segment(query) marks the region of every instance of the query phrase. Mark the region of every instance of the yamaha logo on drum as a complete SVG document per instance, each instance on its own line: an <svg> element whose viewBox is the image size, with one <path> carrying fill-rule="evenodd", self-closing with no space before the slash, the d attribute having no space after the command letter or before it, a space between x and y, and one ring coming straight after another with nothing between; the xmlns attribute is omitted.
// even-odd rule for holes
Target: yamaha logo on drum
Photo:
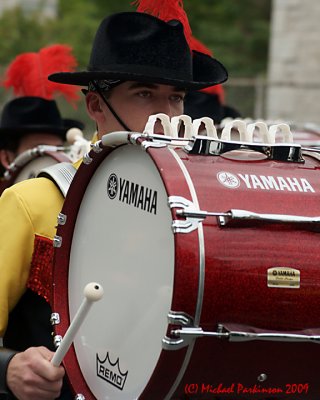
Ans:
<svg viewBox="0 0 320 400"><path fill-rule="evenodd" d="M108 178L107 187L107 192L110 199L113 200L117 198L120 201L127 204L156 215L157 213L157 191L136 183L120 177L118 178L116 174L112 173Z"/></svg>
<svg viewBox="0 0 320 400"><path fill-rule="evenodd" d="M115 363L110 362L109 353L108 351L105 358L102 362L96 353L96 358L97 376L101 378L106 381L120 390L123 390L127 378L128 372L123 373L121 372L119 363L119 359L118 357Z"/></svg>
<svg viewBox="0 0 320 400"><path fill-rule="evenodd" d="M233 189L239 188L241 184L244 184L247 189L262 190L268 190L282 191L311 193L315 193L315 190L306 178L287 177L279 176L269 176L250 174L240 174L242 173L234 174L229 172L223 171L217 172L217 178L220 183L224 186Z"/></svg>
<svg viewBox="0 0 320 400"><path fill-rule="evenodd" d="M118 190L118 179L116 175L115 174L111 174L109 177L107 185L107 189L108 195L110 199L114 199L116 197Z"/></svg>
<svg viewBox="0 0 320 400"><path fill-rule="evenodd" d="M219 172L217 175L217 177L220 183L229 188L237 188L240 186L240 182L237 176L231 173L227 172Z"/></svg>

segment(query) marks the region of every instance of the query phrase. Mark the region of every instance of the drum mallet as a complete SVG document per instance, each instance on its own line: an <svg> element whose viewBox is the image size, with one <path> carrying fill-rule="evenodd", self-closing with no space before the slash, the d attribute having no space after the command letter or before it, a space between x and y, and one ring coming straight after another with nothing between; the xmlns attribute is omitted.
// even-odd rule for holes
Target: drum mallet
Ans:
<svg viewBox="0 0 320 400"><path fill-rule="evenodd" d="M97 283L91 282L86 285L84 289L84 298L78 310L65 334L51 361L54 366L59 366L70 347L74 339L76 334L84 320L93 303L100 300L103 296L104 291L101 285Z"/></svg>

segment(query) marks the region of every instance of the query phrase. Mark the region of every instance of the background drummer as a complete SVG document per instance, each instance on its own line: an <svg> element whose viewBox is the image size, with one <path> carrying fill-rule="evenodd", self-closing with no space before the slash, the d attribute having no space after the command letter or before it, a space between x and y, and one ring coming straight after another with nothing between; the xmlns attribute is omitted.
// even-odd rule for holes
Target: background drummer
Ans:
<svg viewBox="0 0 320 400"><path fill-rule="evenodd" d="M76 59L72 53L71 47L63 44L54 44L43 48L36 52L28 52L19 54L8 66L1 80L2 86L8 90L12 90L15 98L7 102L2 111L0 123L0 177L17 156L23 152L39 145L61 146L65 143L67 130L73 127L83 129L83 124L79 121L62 118L56 100L56 96L62 96L74 107L79 99L79 89L69 85L58 85L48 81L46 76L60 67L65 71L74 71L77 64Z"/></svg>
<svg viewBox="0 0 320 400"><path fill-rule="evenodd" d="M29 149L34 148L39 145L64 146L66 139L66 133L70 128L75 127L83 130L83 124L79 121L62 118L55 100L49 100L38 97L26 96L28 97L22 97L9 101L5 106L2 113L0 123L0 178L5 171L18 155Z"/></svg>
<svg viewBox="0 0 320 400"><path fill-rule="evenodd" d="M157 12L158 18L142 12L130 12L114 14L104 19L98 29L93 45L88 71L70 73L64 72L50 76L51 81L87 87L86 101L88 114L96 123L99 138L108 133L117 130L142 131L150 115L162 112L172 117L183 113L183 101L186 90L195 90L221 83L227 79L227 73L222 64L207 55L190 53L182 23L175 21L177 15L167 15L164 23L161 19L161 3ZM36 178L19 183L6 190L0 198L0 230L7 233L0 244L0 336L4 335L4 347L0 353L0 390L13 392L17 399L73 399L67 384L61 388L64 371L63 367L54 367L50 362L54 350L51 334L52 328L49 321L51 310L50 306L53 246L52 241L55 233L56 219L63 203L63 197L53 182L45 178ZM177 9L177 14L181 15L181 9Z"/></svg>

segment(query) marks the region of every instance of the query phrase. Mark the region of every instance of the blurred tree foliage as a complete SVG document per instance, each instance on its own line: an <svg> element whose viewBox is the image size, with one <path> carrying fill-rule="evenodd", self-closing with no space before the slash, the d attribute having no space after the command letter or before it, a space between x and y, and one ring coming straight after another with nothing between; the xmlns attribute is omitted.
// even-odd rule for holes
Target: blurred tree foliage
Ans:
<svg viewBox="0 0 320 400"><path fill-rule="evenodd" d="M184 6L187 13L194 36L201 41L213 52L214 56L223 62L229 71L230 77L254 77L260 75L264 75L267 69L271 0L184 0ZM114 12L127 11L136 11L131 0L59 0L58 15L56 19L48 19L43 17L40 11L26 15L18 8L5 11L0 17L0 65L2 70L13 60L15 56L23 52L36 51L45 46L55 43L64 43L72 46L79 65L78 70L85 69L88 63L93 39L98 25L105 16ZM2 100L5 95L1 94Z"/></svg>
<svg viewBox="0 0 320 400"><path fill-rule="evenodd" d="M231 76L252 76L266 71L268 47L271 0L243 0L239 1L229 0L184 0L184 6L187 13L194 36L203 42L214 54L217 58L223 61L228 68ZM38 51L41 47L54 43L69 43L73 48L80 65L83 69L87 64L93 39L97 26L104 16L117 11L135 11L134 7L130 4L130 0L67 0L60 0L58 15L56 20L42 18L40 12L24 16L19 8L6 11L0 18L0 65L6 65L19 53L29 51Z"/></svg>
<svg viewBox="0 0 320 400"><path fill-rule="evenodd" d="M190 23L194 36L203 42L209 49L213 51L214 55L226 65L232 77L241 76L254 76L265 72L267 67L269 36L271 5L271 0L243 0L239 1L229 0L208 0L194 1L190 0L185 2L185 8L188 14Z"/></svg>

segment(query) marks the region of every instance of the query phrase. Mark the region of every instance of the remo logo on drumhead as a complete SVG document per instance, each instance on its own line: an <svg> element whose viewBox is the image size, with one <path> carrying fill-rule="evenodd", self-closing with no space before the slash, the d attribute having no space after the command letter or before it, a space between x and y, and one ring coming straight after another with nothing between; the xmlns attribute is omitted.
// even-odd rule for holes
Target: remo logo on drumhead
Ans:
<svg viewBox="0 0 320 400"><path fill-rule="evenodd" d="M116 361L117 362L112 363L109 357L109 353L108 351L104 360L100 359L98 354L96 354L97 376L101 378L120 390L123 390L126 380L129 371L124 372L126 373L121 372L119 362L119 356Z"/></svg>
<svg viewBox="0 0 320 400"><path fill-rule="evenodd" d="M240 186L240 182L239 178L235 175L231 173L222 171L217 174L217 177L220 183L226 187L234 189L239 187Z"/></svg>

